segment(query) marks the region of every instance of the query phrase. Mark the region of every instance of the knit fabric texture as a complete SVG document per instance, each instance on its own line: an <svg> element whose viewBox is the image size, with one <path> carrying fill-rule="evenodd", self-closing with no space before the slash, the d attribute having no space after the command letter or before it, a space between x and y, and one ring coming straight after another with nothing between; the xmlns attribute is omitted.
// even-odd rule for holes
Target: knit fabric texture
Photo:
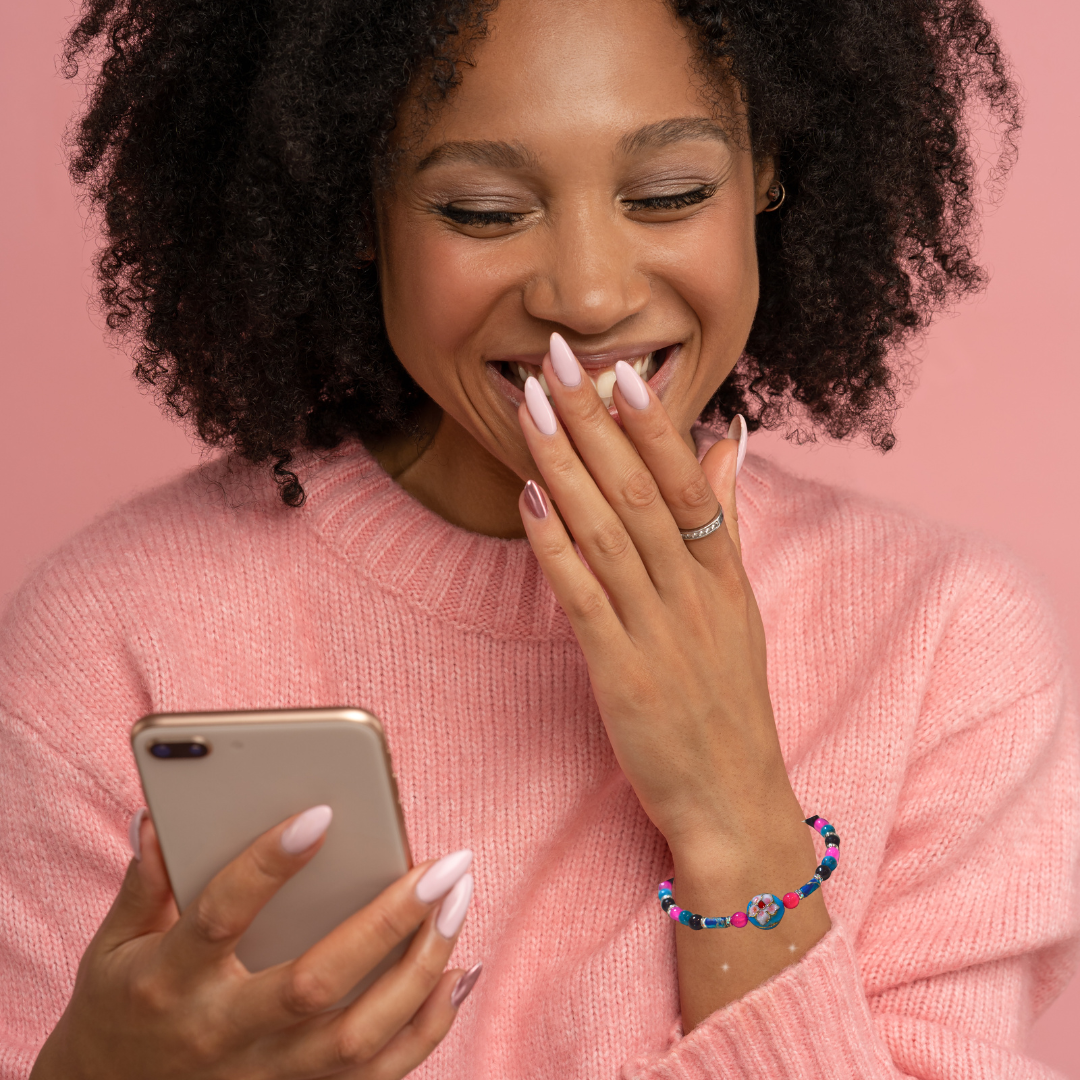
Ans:
<svg viewBox="0 0 1080 1080"><path fill-rule="evenodd" d="M231 461L205 467L108 514L46 561L12 601L0 628L0 1079L23 1078L70 996L79 959L116 893L128 860L127 821L143 801L128 741L131 725L147 712L352 705L367 707L385 722L413 852L418 861L471 846L477 892L452 962L466 967L482 957L486 969L446 1040L414 1074L420 1080L706 1080L1020 1079L1054 1075L1023 1054L1029 1024L1069 979L1075 954L1080 775L1076 714L1058 631L1026 574L997 548L820 485L798 480L749 455L737 489L745 560L768 633L770 687L785 760L801 806L834 822L843 840L841 868L822 888L835 927L795 964L683 1036L680 1027L674 942L677 929L658 907L655 885L673 871L668 850L613 759L575 637L524 540L503 541L459 530L418 504L355 443L308 466L306 506L289 510L260 472ZM796 881L761 884L784 893Z"/></svg>

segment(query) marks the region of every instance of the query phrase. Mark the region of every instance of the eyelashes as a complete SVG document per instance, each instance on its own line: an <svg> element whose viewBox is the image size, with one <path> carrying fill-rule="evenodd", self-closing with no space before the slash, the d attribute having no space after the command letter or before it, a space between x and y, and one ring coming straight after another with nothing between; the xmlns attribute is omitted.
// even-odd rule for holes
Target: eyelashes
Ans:
<svg viewBox="0 0 1080 1080"><path fill-rule="evenodd" d="M622 205L628 210L636 213L661 212L674 212L703 203L715 194L718 185L712 184L699 187L685 192L639 199L622 199ZM527 214L498 210L478 210L462 208L449 203L434 208L439 215L454 224L474 228L498 226L512 226L520 222Z"/></svg>
<svg viewBox="0 0 1080 1080"><path fill-rule="evenodd" d="M489 211L465 209L448 204L436 208L440 215L457 224L473 227L481 227L493 225L513 225L525 215L506 211Z"/></svg>
<svg viewBox="0 0 1080 1080"><path fill-rule="evenodd" d="M672 211L686 208L702 203L715 194L716 185L704 185L698 188L688 191L671 195L659 196L635 200L622 200L624 206L637 211Z"/></svg>

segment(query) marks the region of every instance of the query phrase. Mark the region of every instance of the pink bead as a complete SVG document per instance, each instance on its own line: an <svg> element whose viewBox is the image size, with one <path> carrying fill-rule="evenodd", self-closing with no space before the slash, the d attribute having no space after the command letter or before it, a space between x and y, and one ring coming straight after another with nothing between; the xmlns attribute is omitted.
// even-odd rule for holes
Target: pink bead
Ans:
<svg viewBox="0 0 1080 1080"><path fill-rule="evenodd" d="M735 927L745 927L748 922L748 916L745 911L738 911L731 916L731 925Z"/></svg>
<svg viewBox="0 0 1080 1080"><path fill-rule="evenodd" d="M682 909L675 905L672 905L668 910L668 914L673 920L678 921L679 915L681 913Z"/></svg>
<svg viewBox="0 0 1080 1080"><path fill-rule="evenodd" d="M820 832L820 830L829 823L826 820L820 817L817 817L814 822L813 827L816 830Z"/></svg>
<svg viewBox="0 0 1080 1080"><path fill-rule="evenodd" d="M794 908L799 904L800 898L795 892L789 892L783 896L783 903L785 908L789 909Z"/></svg>
<svg viewBox="0 0 1080 1080"><path fill-rule="evenodd" d="M838 858L839 852L838 847L827 847L826 851L826 855Z"/></svg>

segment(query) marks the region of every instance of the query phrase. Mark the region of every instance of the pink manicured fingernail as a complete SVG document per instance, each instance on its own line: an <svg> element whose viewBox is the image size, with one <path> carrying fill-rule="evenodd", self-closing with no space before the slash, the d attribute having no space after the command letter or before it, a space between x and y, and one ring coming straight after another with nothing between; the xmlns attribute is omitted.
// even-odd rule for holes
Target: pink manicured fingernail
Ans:
<svg viewBox="0 0 1080 1080"><path fill-rule="evenodd" d="M650 401L648 390L644 381L631 365L624 361L619 360L615 366L616 380L620 390L627 401L633 408L640 410L646 408Z"/></svg>
<svg viewBox="0 0 1080 1080"><path fill-rule="evenodd" d="M736 477L742 467L746 452L748 433L746 422L742 414L737 414L732 420L726 436L729 439L738 439L738 447L736 469Z"/></svg>
<svg viewBox="0 0 1080 1080"><path fill-rule="evenodd" d="M465 918L473 893L474 883L472 873L466 873L457 882L443 900L436 922L436 930L446 939L452 938L459 930Z"/></svg>
<svg viewBox="0 0 1080 1080"><path fill-rule="evenodd" d="M129 842L135 861L141 861L141 837L140 835L141 825L148 812L146 807L140 807L130 819L128 833Z"/></svg>
<svg viewBox="0 0 1080 1080"><path fill-rule="evenodd" d="M532 516L540 520L546 519L548 512L542 490L530 479L525 486L524 495L525 504Z"/></svg>
<svg viewBox="0 0 1080 1080"><path fill-rule="evenodd" d="M455 986L450 998L450 1003L455 1009L459 1007L469 995L483 970L483 961L477 963L462 975Z"/></svg>
<svg viewBox="0 0 1080 1080"><path fill-rule="evenodd" d="M327 805L320 805L311 808L299 815L283 832L280 842L282 848L287 854L296 855L308 850L327 830L331 822L333 814L331 807Z"/></svg>
<svg viewBox="0 0 1080 1080"><path fill-rule="evenodd" d="M473 860L473 852L469 849L461 849L442 858L430 867L417 883L416 896L423 903L430 903L447 893L461 878L469 868Z"/></svg>
<svg viewBox="0 0 1080 1080"><path fill-rule="evenodd" d="M549 436L555 433L557 426L554 412L541 386L535 377L531 376L526 380L524 391L526 403L530 414L538 429L544 434Z"/></svg>
<svg viewBox="0 0 1080 1080"><path fill-rule="evenodd" d="M560 334L552 333L550 337L549 350L552 366L561 383L570 389L581 384L581 368L571 349Z"/></svg>

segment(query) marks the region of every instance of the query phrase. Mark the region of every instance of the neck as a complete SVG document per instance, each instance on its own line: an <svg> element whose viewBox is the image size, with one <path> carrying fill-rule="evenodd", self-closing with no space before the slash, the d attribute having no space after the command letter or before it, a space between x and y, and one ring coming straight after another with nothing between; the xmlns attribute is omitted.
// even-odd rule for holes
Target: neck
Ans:
<svg viewBox="0 0 1080 1080"><path fill-rule="evenodd" d="M518 508L518 499L523 483L517 475L494 457L451 417L436 409L423 422L424 435L399 437L368 448L386 472L415 499L450 523L473 532L500 538L519 538L525 535Z"/></svg>

